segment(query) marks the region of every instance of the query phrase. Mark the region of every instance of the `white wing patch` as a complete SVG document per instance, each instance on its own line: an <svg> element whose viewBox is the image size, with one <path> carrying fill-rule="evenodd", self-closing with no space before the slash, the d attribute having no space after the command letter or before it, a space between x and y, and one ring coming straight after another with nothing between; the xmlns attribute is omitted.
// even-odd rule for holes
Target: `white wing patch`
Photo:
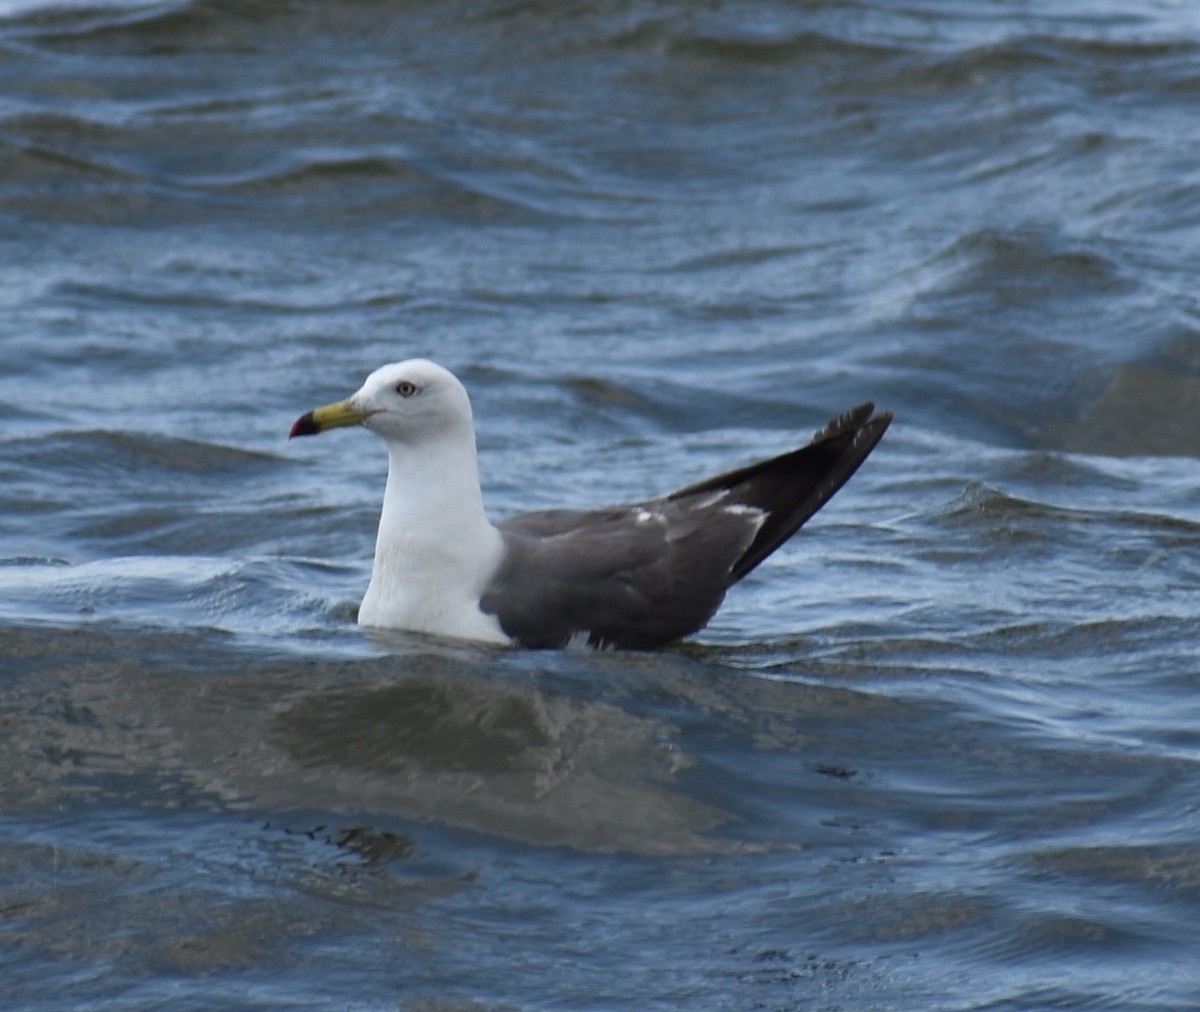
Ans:
<svg viewBox="0 0 1200 1012"><path fill-rule="evenodd" d="M610 652L616 648L604 640L595 645L591 641L591 632L587 630L577 630L570 635L563 649L568 651L587 652Z"/></svg>
<svg viewBox="0 0 1200 1012"><path fill-rule="evenodd" d="M576 630L569 637L563 649L570 651L588 651L591 649L590 644L590 632L587 630Z"/></svg>
<svg viewBox="0 0 1200 1012"><path fill-rule="evenodd" d="M756 534L759 531L767 518L767 512L757 507L739 503L736 503L722 507L723 511L735 516L749 518L754 525Z"/></svg>
<svg viewBox="0 0 1200 1012"><path fill-rule="evenodd" d="M707 509L717 505L729 496L731 490L727 489L720 489L715 492L701 499L689 503L690 508L698 511Z"/></svg>

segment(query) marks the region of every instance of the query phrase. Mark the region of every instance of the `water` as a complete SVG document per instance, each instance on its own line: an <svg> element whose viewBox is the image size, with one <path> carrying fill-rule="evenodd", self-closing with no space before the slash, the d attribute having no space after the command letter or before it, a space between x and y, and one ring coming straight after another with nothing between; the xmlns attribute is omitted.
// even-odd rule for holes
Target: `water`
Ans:
<svg viewBox="0 0 1200 1012"><path fill-rule="evenodd" d="M1196 620L1200 574L1200 365L1198 133L1200 22L1191 4L851 3L39 3L0 4L0 974L7 1008L1190 1009L1200 1003L1200 749ZM367 581L385 460L370 434L344 431L288 445L285 432L301 411L351 392L375 365L419 354L460 373L476 402L487 501L495 513L643 497L794 445L833 414L869 397L898 417L876 454L810 527L734 592L711 626L684 646L651 654L520 653L359 631L352 618Z"/></svg>

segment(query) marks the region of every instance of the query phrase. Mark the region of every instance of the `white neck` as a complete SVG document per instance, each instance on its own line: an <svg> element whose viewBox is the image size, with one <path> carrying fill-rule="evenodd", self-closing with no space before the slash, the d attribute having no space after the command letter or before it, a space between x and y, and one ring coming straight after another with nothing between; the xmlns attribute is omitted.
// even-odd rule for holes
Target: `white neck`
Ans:
<svg viewBox="0 0 1200 1012"><path fill-rule="evenodd" d="M486 518L481 495L474 437L468 426L466 431L448 432L434 442L424 441L418 445L388 441L389 470L378 534L371 582L359 612L360 624L422 631L436 634L509 643L494 617L478 610L479 595L500 565L503 549L500 533Z"/></svg>

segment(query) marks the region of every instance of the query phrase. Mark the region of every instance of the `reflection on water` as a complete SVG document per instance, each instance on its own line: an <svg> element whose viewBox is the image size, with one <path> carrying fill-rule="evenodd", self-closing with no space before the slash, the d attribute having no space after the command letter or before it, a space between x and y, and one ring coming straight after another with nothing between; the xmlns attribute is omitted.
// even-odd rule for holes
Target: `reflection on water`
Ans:
<svg viewBox="0 0 1200 1012"><path fill-rule="evenodd" d="M532 686L513 686L435 659L415 659L387 671L383 685L379 664L355 673L356 684L297 692L294 682L287 706L277 707L269 726L271 739L288 761L287 767L273 761L269 785L237 768L223 774L262 800L265 791L274 805L302 798L333 808L358 806L438 820L541 845L565 844L588 850L658 853L711 848L717 844L698 835L726 820L721 812L670 787L677 772L691 762L672 741L672 727L601 702L572 699Z"/></svg>
<svg viewBox="0 0 1200 1012"><path fill-rule="evenodd" d="M189 675L178 666L194 663L196 643L166 636L157 657L145 640L107 633L90 637L24 633L9 637L9 650L29 655L22 666L43 676L23 679L7 701L16 710L36 694L42 719L23 718L5 742L10 792L22 782L37 792L103 790L107 777L170 775L222 803L255 810L322 809L430 819L541 845L563 844L591 851L669 852L720 849L729 845L703 834L729 819L722 811L682 792L674 781L693 762L676 744L672 725L595 699L571 698L537 685L536 671L524 673L521 684L510 683L504 655L465 662L462 650L451 647L449 657L410 651L402 656L336 663L234 666L232 674ZM61 664L64 647L87 656L85 662Z"/></svg>

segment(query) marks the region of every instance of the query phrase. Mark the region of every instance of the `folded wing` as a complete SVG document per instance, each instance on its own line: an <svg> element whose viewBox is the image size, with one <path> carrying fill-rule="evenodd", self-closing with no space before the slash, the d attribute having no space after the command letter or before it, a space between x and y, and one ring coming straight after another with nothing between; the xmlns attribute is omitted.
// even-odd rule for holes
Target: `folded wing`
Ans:
<svg viewBox="0 0 1200 1012"><path fill-rule="evenodd" d="M864 404L831 421L808 445L794 451L717 476L645 502L587 511L553 510L527 514L499 523L506 550L504 563L481 599L482 610L496 615L504 631L525 647L561 647L573 643L630 649L648 649L668 643L702 628L719 606L728 587L748 573L792 535L840 489L876 445L892 419L890 413L873 414L872 404Z"/></svg>

